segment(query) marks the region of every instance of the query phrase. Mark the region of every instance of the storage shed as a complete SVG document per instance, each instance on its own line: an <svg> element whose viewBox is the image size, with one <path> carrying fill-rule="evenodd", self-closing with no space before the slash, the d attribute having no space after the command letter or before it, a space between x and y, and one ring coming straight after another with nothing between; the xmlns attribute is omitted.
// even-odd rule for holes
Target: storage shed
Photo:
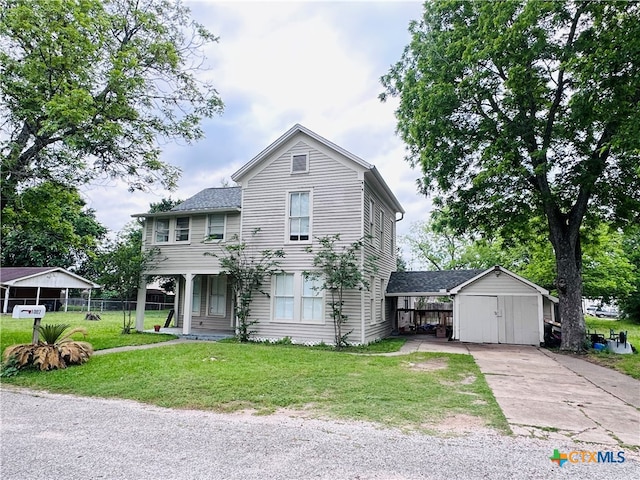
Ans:
<svg viewBox="0 0 640 480"><path fill-rule="evenodd" d="M473 343L496 343L540 345L544 340L544 321L552 322L556 321L554 305L558 302L557 298L551 296L547 290L500 266L496 266L486 270L468 270L425 272L399 272L392 274L387 292L387 297L416 296L450 296L453 301L453 327L450 339Z"/></svg>

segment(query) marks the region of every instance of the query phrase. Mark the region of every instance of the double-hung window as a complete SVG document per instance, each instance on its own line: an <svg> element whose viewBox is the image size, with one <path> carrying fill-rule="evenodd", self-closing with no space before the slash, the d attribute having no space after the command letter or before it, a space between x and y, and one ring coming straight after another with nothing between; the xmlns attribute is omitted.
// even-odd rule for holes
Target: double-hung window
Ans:
<svg viewBox="0 0 640 480"><path fill-rule="evenodd" d="M170 219L168 218L156 218L155 221L155 243L165 243L169 241L169 237Z"/></svg>
<svg viewBox="0 0 640 480"><path fill-rule="evenodd" d="M310 191L305 192L290 192L289 197L289 213L288 217L289 227L289 241L308 241L310 238Z"/></svg>
<svg viewBox="0 0 640 480"><path fill-rule="evenodd" d="M226 277L223 275L209 276L209 315L224 316L226 313L226 298L227 286Z"/></svg>
<svg viewBox="0 0 640 480"><path fill-rule="evenodd" d="M374 246L375 238L375 223L374 208L374 204L373 200L370 200L369 203L369 233L368 231L369 236L370 244Z"/></svg>
<svg viewBox="0 0 640 480"><path fill-rule="evenodd" d="M275 286L274 303L275 301L274 316L275 320L288 320L290 321L294 319L294 274L283 274L275 275Z"/></svg>
<svg viewBox="0 0 640 480"><path fill-rule="evenodd" d="M319 322L323 320L323 310L324 298L320 280L312 276L303 275L302 302L302 318L303 322Z"/></svg>
<svg viewBox="0 0 640 480"><path fill-rule="evenodd" d="M208 217L208 223L207 240L224 240L225 224L225 214L210 214Z"/></svg>
<svg viewBox="0 0 640 480"><path fill-rule="evenodd" d="M379 213L379 250L382 251L384 247L384 214L383 210L380 210Z"/></svg>
<svg viewBox="0 0 640 480"><path fill-rule="evenodd" d="M176 217L175 236L175 241L178 242L189 241L189 225L190 221L189 217Z"/></svg>

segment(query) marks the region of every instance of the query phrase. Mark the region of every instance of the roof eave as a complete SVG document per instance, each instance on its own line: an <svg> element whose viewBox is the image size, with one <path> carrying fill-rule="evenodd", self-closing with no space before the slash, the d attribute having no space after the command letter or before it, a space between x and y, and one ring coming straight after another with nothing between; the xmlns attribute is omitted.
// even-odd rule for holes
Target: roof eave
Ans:
<svg viewBox="0 0 640 480"><path fill-rule="evenodd" d="M223 207L219 208L193 209L188 210L174 211L161 212L132 214L131 217L136 218L144 218L167 217L181 216L193 214L220 213L235 213L241 211L241 207Z"/></svg>

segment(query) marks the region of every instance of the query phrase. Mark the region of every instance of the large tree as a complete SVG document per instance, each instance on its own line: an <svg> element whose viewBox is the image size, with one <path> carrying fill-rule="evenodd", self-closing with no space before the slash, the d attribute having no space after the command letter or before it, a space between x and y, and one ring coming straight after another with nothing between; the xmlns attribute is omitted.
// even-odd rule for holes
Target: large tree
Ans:
<svg viewBox="0 0 640 480"><path fill-rule="evenodd" d="M640 6L637 2L515 1L486 2L437 0L426 2L422 20L410 23L412 39L399 61L382 80L387 95L399 96L398 131L408 147L408 161L422 169L421 190L426 194L434 194L435 205L447 207L458 231L473 231L491 235L498 232L507 239L535 216L544 217L555 256L562 323L562 349L579 350L584 342L585 325L581 309L582 293L580 231L582 223L598 216L623 223L638 219L640 208Z"/></svg>
<svg viewBox="0 0 640 480"><path fill-rule="evenodd" d="M201 82L197 76L204 63L202 47L218 39L189 16L189 10L180 3L166 0L0 0L0 114L3 118L0 146L1 152L2 209L11 202L21 187L44 179L70 185L86 182L98 176L125 179L132 190L145 188L155 182L167 187L174 186L179 172L177 168L160 161L159 141L171 139L196 140L202 136L200 121L221 111L222 103L215 89L208 83Z"/></svg>
<svg viewBox="0 0 640 480"><path fill-rule="evenodd" d="M69 268L82 275L89 274L89 266L98 253L99 245L106 235L107 229L97 221L93 209L88 209L85 202L75 188L65 186L50 182L46 182L24 190L17 195L12 205L4 209L2 217L1 260L3 266L53 266Z"/></svg>

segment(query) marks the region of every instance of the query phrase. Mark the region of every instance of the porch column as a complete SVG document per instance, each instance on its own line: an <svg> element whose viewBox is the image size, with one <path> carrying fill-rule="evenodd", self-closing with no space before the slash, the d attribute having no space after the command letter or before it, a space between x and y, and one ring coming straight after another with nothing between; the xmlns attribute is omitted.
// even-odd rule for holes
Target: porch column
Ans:
<svg viewBox="0 0 640 480"><path fill-rule="evenodd" d="M140 285L137 292L136 311L136 318L135 327L136 331L140 332L144 331L144 320L146 304L146 284L143 280Z"/></svg>
<svg viewBox="0 0 640 480"><path fill-rule="evenodd" d="M91 310L91 294L92 290L93 289L89 288L88 293L88 297L87 312L88 314Z"/></svg>
<svg viewBox="0 0 640 480"><path fill-rule="evenodd" d="M69 291L69 288L66 288L65 291L65 301L64 312L67 312L68 310Z"/></svg>
<svg viewBox="0 0 640 480"><path fill-rule="evenodd" d="M177 327L178 325L178 320L180 312L179 306L180 304L179 300L180 298L180 283L179 278L176 278L176 283L174 291L174 301L173 310L174 308L173 326Z"/></svg>
<svg viewBox="0 0 640 480"><path fill-rule="evenodd" d="M37 305L39 304L41 289L42 288L38 286L37 289L36 299L35 304Z"/></svg>
<svg viewBox="0 0 640 480"><path fill-rule="evenodd" d="M6 314L7 312L8 314L8 307L10 288L8 285L5 290L4 300L3 304L3 308L2 312Z"/></svg>
<svg viewBox="0 0 640 480"><path fill-rule="evenodd" d="M191 332L192 310L193 282L194 275L190 273L184 275L185 279L185 287L183 307L183 334L188 336Z"/></svg>

